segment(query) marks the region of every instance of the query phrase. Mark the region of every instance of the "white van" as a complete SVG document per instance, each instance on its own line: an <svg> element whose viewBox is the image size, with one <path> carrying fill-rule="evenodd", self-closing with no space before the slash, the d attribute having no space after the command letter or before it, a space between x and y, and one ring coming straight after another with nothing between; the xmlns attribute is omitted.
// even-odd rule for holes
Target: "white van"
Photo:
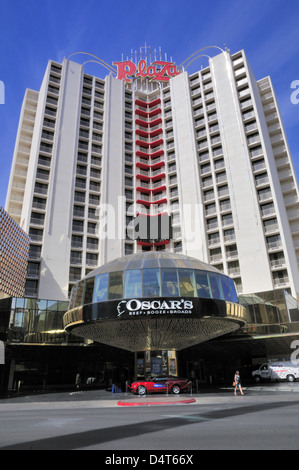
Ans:
<svg viewBox="0 0 299 470"><path fill-rule="evenodd" d="M299 365L296 365L291 362L284 362L266 363L261 365L259 369L252 372L252 376L255 382L258 383L264 380L286 380L289 382L294 382L299 376Z"/></svg>

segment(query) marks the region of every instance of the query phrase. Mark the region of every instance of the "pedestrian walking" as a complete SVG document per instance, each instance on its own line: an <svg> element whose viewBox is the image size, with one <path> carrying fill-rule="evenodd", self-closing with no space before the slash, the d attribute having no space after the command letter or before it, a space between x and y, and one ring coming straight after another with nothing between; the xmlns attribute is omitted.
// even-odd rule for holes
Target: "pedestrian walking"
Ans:
<svg viewBox="0 0 299 470"><path fill-rule="evenodd" d="M242 396L243 395L244 395L241 385L241 383L240 374L238 370L235 373L233 385L234 387L234 393L235 397L237 394L237 390L238 388Z"/></svg>

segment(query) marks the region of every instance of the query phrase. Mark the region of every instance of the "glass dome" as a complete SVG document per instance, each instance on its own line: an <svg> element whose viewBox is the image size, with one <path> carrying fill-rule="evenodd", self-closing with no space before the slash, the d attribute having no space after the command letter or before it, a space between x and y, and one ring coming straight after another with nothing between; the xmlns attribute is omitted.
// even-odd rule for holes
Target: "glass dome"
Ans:
<svg viewBox="0 0 299 470"><path fill-rule="evenodd" d="M69 311L64 316L64 328L75 335L108 345L132 351L159 350L179 350L236 330L245 324L245 309L239 303L234 283L230 278L208 264L194 258L174 253L146 252L121 257L95 269L73 287Z"/></svg>
<svg viewBox="0 0 299 470"><path fill-rule="evenodd" d="M195 258L175 253L147 252L128 255L116 259L102 266L97 268L87 275L86 279L102 273L121 271L125 271L131 269L154 268L169 268L173 267L189 269L198 269L220 273L216 268Z"/></svg>
<svg viewBox="0 0 299 470"><path fill-rule="evenodd" d="M74 286L72 292L70 306L72 308L87 304L119 299L142 298L173 297L181 296L217 299L238 303L238 299L234 283L229 277L224 275L214 267L194 258L179 254L147 252L125 256L114 260L94 270Z"/></svg>

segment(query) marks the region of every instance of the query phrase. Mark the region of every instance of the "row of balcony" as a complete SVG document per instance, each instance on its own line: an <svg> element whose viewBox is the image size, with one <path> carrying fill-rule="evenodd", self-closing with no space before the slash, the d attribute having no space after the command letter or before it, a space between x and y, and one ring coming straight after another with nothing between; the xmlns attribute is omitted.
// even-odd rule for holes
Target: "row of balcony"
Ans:
<svg viewBox="0 0 299 470"><path fill-rule="evenodd" d="M160 106L161 102L160 98L150 101L136 100L135 105L139 107L135 109L136 123L139 127L136 131L136 139L135 144L138 146L136 150L136 171L137 187L138 194L136 204L142 206L144 215L151 215L155 210L159 210L158 205L168 203L165 194L166 188L165 183L165 173L163 170L165 166L164 157L164 140L160 137L163 131L161 125L162 121L161 116L162 111ZM154 246L158 249L169 243L169 240L158 241L148 240L138 241L136 243L145 249L149 249Z"/></svg>

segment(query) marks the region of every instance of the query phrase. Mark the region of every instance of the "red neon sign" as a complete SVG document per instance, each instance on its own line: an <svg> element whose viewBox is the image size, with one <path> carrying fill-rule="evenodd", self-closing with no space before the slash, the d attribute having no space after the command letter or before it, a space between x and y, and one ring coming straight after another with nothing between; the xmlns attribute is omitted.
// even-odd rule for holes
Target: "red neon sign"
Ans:
<svg viewBox="0 0 299 470"><path fill-rule="evenodd" d="M177 69L175 64L171 62L160 61L156 61L152 63L148 66L145 60L140 60L137 66L131 61L113 62L113 65L117 65L117 78L126 82L131 83L133 78L150 78L150 80L167 82L170 78L179 74L180 73Z"/></svg>

